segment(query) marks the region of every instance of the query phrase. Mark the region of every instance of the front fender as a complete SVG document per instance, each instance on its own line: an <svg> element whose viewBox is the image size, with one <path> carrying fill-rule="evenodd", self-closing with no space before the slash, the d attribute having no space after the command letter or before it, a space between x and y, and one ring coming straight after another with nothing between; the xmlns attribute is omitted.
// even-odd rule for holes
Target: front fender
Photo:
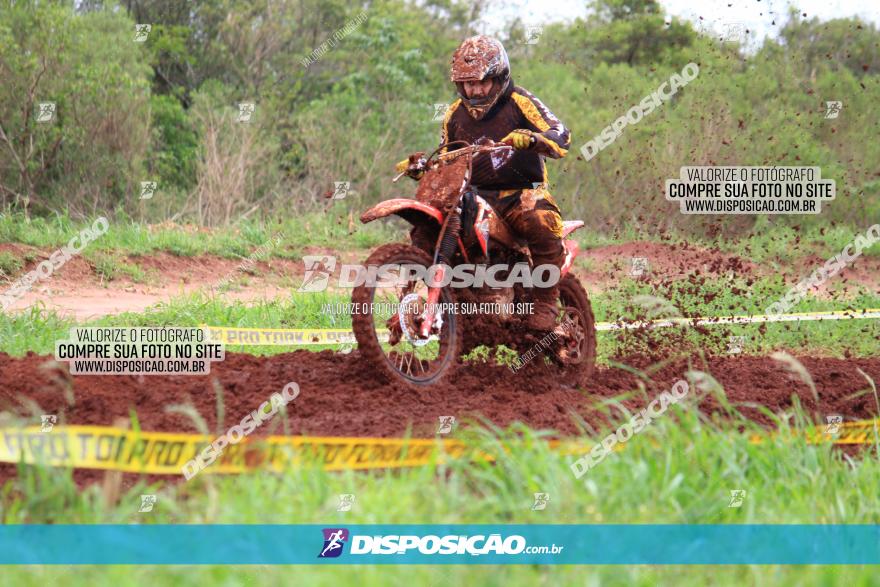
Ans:
<svg viewBox="0 0 880 587"><path fill-rule="evenodd" d="M413 199L403 198L396 198L381 202L364 212L360 217L361 223L367 223L377 219L391 215L397 215L414 225L422 224L429 218L433 219L438 225L442 225L444 219L441 210Z"/></svg>

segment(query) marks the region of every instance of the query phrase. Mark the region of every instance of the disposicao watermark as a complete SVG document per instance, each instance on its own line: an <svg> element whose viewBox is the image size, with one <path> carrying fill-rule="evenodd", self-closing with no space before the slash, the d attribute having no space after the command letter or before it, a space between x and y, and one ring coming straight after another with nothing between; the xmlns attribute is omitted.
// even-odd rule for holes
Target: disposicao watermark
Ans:
<svg viewBox="0 0 880 587"><path fill-rule="evenodd" d="M252 272L257 262L261 260L267 256L271 250L278 246L284 235L277 232L270 241L268 241L259 247L232 271L211 288L215 290L220 290L230 285L236 278L239 272Z"/></svg>
<svg viewBox="0 0 880 587"><path fill-rule="evenodd" d="M331 48L335 47L337 43L358 28L368 17L365 10L356 17L350 21L343 27L334 32L332 37L325 41L309 55L301 59L302 66L306 68L319 59Z"/></svg>
<svg viewBox="0 0 880 587"><path fill-rule="evenodd" d="M255 103L251 102L243 102L238 104L238 109L237 122L246 123L250 123L252 120L255 113L256 107Z"/></svg>
<svg viewBox="0 0 880 587"><path fill-rule="evenodd" d="M51 414L46 415L41 415L41 432L51 432L54 426L58 420L57 415Z"/></svg>
<svg viewBox="0 0 880 587"><path fill-rule="evenodd" d="M665 197L667 201L678 202L681 214L817 214L821 212L822 202L836 199L836 182L832 179L822 179L820 166L682 166L678 177L665 180Z"/></svg>
<svg viewBox="0 0 880 587"><path fill-rule="evenodd" d="M412 549L423 555L457 555L467 554L474 556L492 555L496 557L500 555L537 554L560 554L566 546L553 543L541 545L528 545L526 538L521 535L513 535L503 536L497 533L486 535L361 535L350 534L346 528L328 528L323 530L325 541L317 558L337 558L343 553L343 543L350 542L349 556L366 555L405 555Z"/></svg>
<svg viewBox="0 0 880 587"><path fill-rule="evenodd" d="M225 349L223 344L210 340L207 329L200 327L72 327L67 339L58 338L55 342L55 361L68 363L70 375L204 375L210 373L211 363L225 360Z"/></svg>
<svg viewBox="0 0 880 587"><path fill-rule="evenodd" d="M549 493L534 493L534 503L530 509L534 511L538 511L545 510L547 505L550 500L550 496Z"/></svg>
<svg viewBox="0 0 880 587"><path fill-rule="evenodd" d="M147 513L152 512L154 507L157 502L157 496L154 494L144 494L140 496L141 498L141 504L138 510L139 513Z"/></svg>
<svg viewBox="0 0 880 587"><path fill-rule="evenodd" d="M432 118L432 121L442 121L445 117L450 105L449 103L434 103L433 106L434 110Z"/></svg>
<svg viewBox="0 0 880 587"><path fill-rule="evenodd" d="M630 268L629 275L634 278L638 278L645 277L649 270L649 262L647 257L631 257L630 262Z"/></svg>
<svg viewBox="0 0 880 587"><path fill-rule="evenodd" d="M137 43L142 43L146 42L152 29L152 24L143 24L139 23L134 25L135 27L135 33L133 41Z"/></svg>
<svg viewBox="0 0 880 587"><path fill-rule="evenodd" d="M858 234L853 241L845 246L840 253L827 260L824 265L813 271L809 277L802 280L788 291L782 299L773 303L765 309L765 314L769 316L784 314L796 306L811 288L816 287L835 275L848 265L856 260L864 250L870 247L880 239L880 224L875 224L867 229L864 235Z"/></svg>
<svg viewBox="0 0 880 587"><path fill-rule="evenodd" d="M346 512L351 511L355 500L355 494L339 494L339 503L337 507L336 511L341 512Z"/></svg>
<svg viewBox="0 0 880 587"><path fill-rule="evenodd" d="M438 416L439 424L437 431L437 434L447 434L453 431L453 430L456 425L456 420L454 416Z"/></svg>
<svg viewBox="0 0 880 587"><path fill-rule="evenodd" d="M0 295L0 305L5 310L28 291L39 281L47 280L57 270L65 264L73 255L78 254L91 242L106 233L109 228L109 221L104 217L98 217L91 226L84 229L70 239L67 245L52 253L48 260L41 262L32 270L14 282L8 290Z"/></svg>
<svg viewBox="0 0 880 587"><path fill-rule="evenodd" d="M528 350L527 352L517 358L514 365L508 367L514 374L536 357L544 350L548 348L552 343L556 341L561 334L567 334L568 329L574 326L574 321L567 320L545 336Z"/></svg>
<svg viewBox="0 0 880 587"><path fill-rule="evenodd" d="M653 92L644 98L600 133L581 147L581 152L586 162L594 157L602 150L611 145L620 135L626 126L636 124L662 104L672 98L680 88L685 86L696 78L699 73L699 66L692 61L684 67L680 74L676 73L663 83ZM668 87L668 92L664 89Z"/></svg>
<svg viewBox="0 0 880 587"><path fill-rule="evenodd" d="M334 191L332 192L331 199L336 200L345 199L351 189L351 181L334 181Z"/></svg>
<svg viewBox="0 0 880 587"><path fill-rule="evenodd" d="M538 43L540 38L543 33L543 25L529 25L531 26L526 26L523 44L532 45Z"/></svg>
<svg viewBox="0 0 880 587"><path fill-rule="evenodd" d="M730 500L727 507L730 508L737 508L741 507L745 500L747 495L747 491L740 489L734 489L730 491Z"/></svg>
<svg viewBox="0 0 880 587"><path fill-rule="evenodd" d="M143 200L148 199L152 199L158 187L158 181L140 181L141 189L139 199Z"/></svg>
<svg viewBox="0 0 880 587"><path fill-rule="evenodd" d="M600 443L594 446L590 453L573 462L570 467L576 479L580 479L589 470L599 465L613 450L616 444L628 442L635 435L639 433L667 411L670 405L674 405L684 398L689 392L689 384L684 380L678 380L672 387L670 391L662 393L644 408L632 416L630 420L611 433Z"/></svg>
<svg viewBox="0 0 880 587"><path fill-rule="evenodd" d="M417 264L406 263L364 266L346 264L340 266L336 287L352 288L364 285L371 287L389 287L404 286L413 281L424 281L432 287L443 287L464 288L488 286L494 288L510 287L517 285L527 288L548 288L554 286L560 279L560 268L551 264L544 264L531 268L527 263L482 265L470 264L460 264L453 267L443 264L437 264L427 267ZM327 255L314 256L304 256L305 276L298 292L317 292L326 290L330 283L330 276L336 272L336 257ZM498 274L507 274L502 279Z"/></svg>
<svg viewBox="0 0 880 587"><path fill-rule="evenodd" d="M36 114L36 122L41 123L51 122L55 119L56 109L56 103L52 102L42 102L38 104L38 108Z"/></svg>
<svg viewBox="0 0 880 587"><path fill-rule="evenodd" d="M276 414L280 408L293 401L300 394L300 389L297 383L289 382L284 387L281 393L273 393L270 398L257 409L243 418L239 425L232 426L226 433L220 436L202 450L198 456L183 465L182 470L184 477L189 480L208 467L223 454L224 448L230 444L235 445Z"/></svg>
<svg viewBox="0 0 880 587"><path fill-rule="evenodd" d="M832 100L834 101L826 101L826 105L824 113L824 119L837 119L842 110L842 101Z"/></svg>

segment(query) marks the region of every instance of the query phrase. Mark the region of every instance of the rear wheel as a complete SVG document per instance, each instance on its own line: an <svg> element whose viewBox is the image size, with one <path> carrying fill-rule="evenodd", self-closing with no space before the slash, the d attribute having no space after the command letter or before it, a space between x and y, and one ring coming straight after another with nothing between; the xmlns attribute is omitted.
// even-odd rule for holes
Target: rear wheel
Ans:
<svg viewBox="0 0 880 587"><path fill-rule="evenodd" d="M554 353L554 360L563 367L565 381L574 384L584 384L592 375L595 367L596 355L596 331L593 313L586 291L577 278L569 273L559 282L559 325L556 330L562 332L557 341Z"/></svg>
<svg viewBox="0 0 880 587"><path fill-rule="evenodd" d="M356 287L351 297L356 309L352 319L354 333L361 353L388 381L400 383L413 389L421 389L441 383L453 370L461 351L461 330L456 314L447 309L436 312L427 338L421 334L422 326L427 317L426 310L428 287L424 280L414 279L403 282L398 279L392 284L366 284ZM405 244L389 244L377 248L366 261L366 266L399 265L409 264L429 268L433 259L424 250ZM452 288L446 287L441 290L438 304L451 304L456 301Z"/></svg>

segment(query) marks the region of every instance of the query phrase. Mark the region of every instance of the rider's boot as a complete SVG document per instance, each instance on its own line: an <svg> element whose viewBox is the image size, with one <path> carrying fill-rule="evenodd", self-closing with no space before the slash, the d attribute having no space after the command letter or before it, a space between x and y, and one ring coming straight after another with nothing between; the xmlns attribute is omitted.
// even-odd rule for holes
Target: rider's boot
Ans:
<svg viewBox="0 0 880 587"><path fill-rule="evenodd" d="M496 209L508 224L527 241L533 267L549 264L561 269L566 256L562 238L563 226L558 207L546 188L523 189L518 196L507 201L501 198ZM526 321L526 327L534 334L545 334L555 330L557 314L558 284L554 282L551 287L535 287L532 291L533 311Z"/></svg>
<svg viewBox="0 0 880 587"><path fill-rule="evenodd" d="M533 310L527 321L527 328L537 334L547 334L555 329L559 312L557 303L559 295L559 286L555 282L552 287L534 287L532 298L534 303ZM562 240L548 231L540 238L529 244L533 267L537 267L543 264L552 264L561 270L565 257L565 252Z"/></svg>
<svg viewBox="0 0 880 587"><path fill-rule="evenodd" d="M527 324L528 329L540 335L547 334L555 329L558 310L556 301L558 297L558 287L542 289L542 297L534 296L533 313L528 317Z"/></svg>

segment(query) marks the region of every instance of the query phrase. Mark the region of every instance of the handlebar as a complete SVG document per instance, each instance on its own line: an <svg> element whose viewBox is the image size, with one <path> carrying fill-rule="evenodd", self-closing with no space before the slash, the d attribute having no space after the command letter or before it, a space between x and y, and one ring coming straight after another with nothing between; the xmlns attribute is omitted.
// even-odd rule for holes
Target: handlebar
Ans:
<svg viewBox="0 0 880 587"><path fill-rule="evenodd" d="M458 149L444 153L437 153L442 149L451 144L456 143L464 143L464 141L454 141L440 146L426 158L425 163L426 168L431 159L436 155L437 160L450 160L465 155L473 155L503 150L512 150L513 146L509 142L495 143L487 145L470 144ZM392 180L392 183L396 183L399 179L408 173L412 169L408 169L396 175ZM533 145L537 142L535 137L531 135L529 143Z"/></svg>
<svg viewBox="0 0 880 587"><path fill-rule="evenodd" d="M475 155L481 153L485 153L503 150L513 149L512 145L505 143L499 143L491 145L469 145L465 147L444 153L437 153L444 145L440 147L426 159L426 167L436 152L437 159L446 160L454 159L464 155ZM399 179L408 173L411 169L407 169L397 175L392 179L392 183L396 183Z"/></svg>
<svg viewBox="0 0 880 587"><path fill-rule="evenodd" d="M456 158L459 156L469 154L475 154L507 149L513 149L512 145L505 143L499 143L494 145L473 145L437 155L438 159L445 159Z"/></svg>

